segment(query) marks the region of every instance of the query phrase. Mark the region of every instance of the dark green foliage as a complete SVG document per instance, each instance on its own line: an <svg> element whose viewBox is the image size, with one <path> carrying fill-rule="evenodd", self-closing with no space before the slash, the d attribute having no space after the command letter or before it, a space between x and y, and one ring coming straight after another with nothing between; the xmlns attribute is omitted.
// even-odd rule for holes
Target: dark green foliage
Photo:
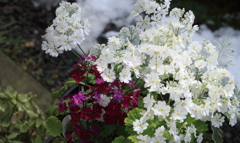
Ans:
<svg viewBox="0 0 240 143"><path fill-rule="evenodd" d="M35 96L30 93L28 94L20 94L15 91L10 87L7 87L5 91L0 91L0 143L4 142L19 143L23 142L24 143L36 142L37 143L43 142L46 133L45 126L45 117L43 113L33 101L33 99Z"/></svg>

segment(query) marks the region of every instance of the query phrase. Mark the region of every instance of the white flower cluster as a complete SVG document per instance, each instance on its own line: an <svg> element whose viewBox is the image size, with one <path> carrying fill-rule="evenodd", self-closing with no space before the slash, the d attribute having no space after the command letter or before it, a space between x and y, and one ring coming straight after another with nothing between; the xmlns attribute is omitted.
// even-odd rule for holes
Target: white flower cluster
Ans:
<svg viewBox="0 0 240 143"><path fill-rule="evenodd" d="M239 102L234 95L234 79L230 72L218 65L218 53L215 46L205 39L202 43L197 41L193 41L192 38L198 27L193 25L195 16L191 11L187 12L182 9L175 8L168 14L170 0L165 0L161 5L152 0L138 0L134 6L135 10L132 14L139 17L140 21L138 22L136 27L126 28L126 27L121 30L119 38L114 37L110 37L107 44L98 46L98 59L95 63L103 78L106 82L111 82L118 78L122 82L129 83L134 76L144 81L145 85L149 93L144 99L144 105L145 109L140 120L133 121L133 128L139 135L136 137L143 142L157 142L155 141L166 142L163 133L166 130L174 137L173 142L179 142L183 141L187 143L191 141L192 135L201 143L203 134L197 133L196 128L193 124L180 127L182 128L177 127L177 123L185 124L185 119L189 116L198 120L207 121L211 121L212 126L219 128L224 121L223 113L229 120L232 127L237 121L237 116L239 116ZM167 126L160 126L156 131L154 138L142 134L148 127L148 121L156 119L165 122ZM164 97L169 95L169 100L156 100ZM140 12L144 12L147 14L144 18ZM135 45L132 41L139 42ZM132 35L140 35L138 36L130 36Z"/></svg>
<svg viewBox="0 0 240 143"><path fill-rule="evenodd" d="M90 25L87 19L82 18L82 9L75 3L71 4L65 1L61 2L59 7L56 10L56 17L53 22L53 24L49 27L48 27L46 31L47 33L43 36L46 41L43 41L42 48L42 50L46 51L46 53L52 55L50 56L56 57L65 51L69 51L81 44L84 39L85 41L85 35L88 35L90 31Z"/></svg>

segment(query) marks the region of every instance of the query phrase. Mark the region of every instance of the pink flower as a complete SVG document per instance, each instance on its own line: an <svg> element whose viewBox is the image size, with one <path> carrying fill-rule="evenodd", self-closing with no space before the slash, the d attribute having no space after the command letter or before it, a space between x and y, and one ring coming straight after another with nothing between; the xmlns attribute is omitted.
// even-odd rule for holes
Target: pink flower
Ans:
<svg viewBox="0 0 240 143"><path fill-rule="evenodd" d="M81 105L83 101L87 100L86 99L83 93L79 92L78 94L73 95L74 101L76 103L79 105Z"/></svg>

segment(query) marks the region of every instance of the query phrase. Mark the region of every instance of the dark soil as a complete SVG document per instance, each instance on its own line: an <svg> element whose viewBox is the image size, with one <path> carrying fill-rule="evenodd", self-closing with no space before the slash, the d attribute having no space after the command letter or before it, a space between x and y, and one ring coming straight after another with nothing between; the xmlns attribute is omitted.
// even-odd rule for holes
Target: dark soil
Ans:
<svg viewBox="0 0 240 143"><path fill-rule="evenodd" d="M56 59L44 53L41 49L42 38L41 36L45 34L45 29L52 24L52 21L55 17L55 11L56 7L52 7L52 9L48 11L45 7L41 7L35 8L29 0L11 0L11 2L8 0L2 0L0 3L0 26L11 23L13 24L11 26L7 26L1 27L0 31L10 31L4 36L8 39L6 43L1 44L1 50L6 54L14 61L22 67L25 71L31 75L38 81L47 89L52 92L60 88L69 77L68 74L72 68L72 65L78 62L78 58L74 54L70 52L66 52L60 55ZM240 143L240 122L236 126L232 127L225 123L222 128L224 135L224 143Z"/></svg>

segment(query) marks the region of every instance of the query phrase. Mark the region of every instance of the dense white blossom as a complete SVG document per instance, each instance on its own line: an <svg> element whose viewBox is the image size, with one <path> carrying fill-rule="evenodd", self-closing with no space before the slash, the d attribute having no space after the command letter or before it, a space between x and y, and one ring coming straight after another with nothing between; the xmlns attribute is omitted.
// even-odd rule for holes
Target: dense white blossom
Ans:
<svg viewBox="0 0 240 143"><path fill-rule="evenodd" d="M54 57L58 57L57 56L65 51L70 51L75 48L82 43L83 40L85 40L85 35L88 35L90 31L90 25L87 19L83 18L82 15L82 9L75 3L71 4L67 2L62 1L59 6L56 10L56 17L53 21L53 24L49 27L47 28L46 33L43 37L45 41L43 42L42 46L42 50Z"/></svg>

